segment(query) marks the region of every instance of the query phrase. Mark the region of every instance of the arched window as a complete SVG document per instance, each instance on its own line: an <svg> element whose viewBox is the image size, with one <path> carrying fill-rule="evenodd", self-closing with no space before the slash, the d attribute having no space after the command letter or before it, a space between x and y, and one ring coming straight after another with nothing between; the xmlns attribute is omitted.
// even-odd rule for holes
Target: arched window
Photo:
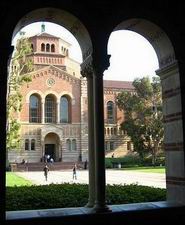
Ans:
<svg viewBox="0 0 185 225"><path fill-rule="evenodd" d="M41 103L40 98L36 95L34 94L30 96L29 112L29 122L38 123L42 122L41 121Z"/></svg>
<svg viewBox="0 0 185 225"><path fill-rule="evenodd" d="M114 142L110 141L110 150L114 150Z"/></svg>
<svg viewBox="0 0 185 225"><path fill-rule="evenodd" d="M32 139L31 142L31 150L35 150L35 139Z"/></svg>
<svg viewBox="0 0 185 225"><path fill-rule="evenodd" d="M56 121L56 101L54 97L55 96L49 95L47 95L45 101L45 122L48 123L55 123Z"/></svg>
<svg viewBox="0 0 185 225"><path fill-rule="evenodd" d="M43 42L41 45L41 51L45 52L45 44Z"/></svg>
<svg viewBox="0 0 185 225"><path fill-rule="evenodd" d="M105 151L108 151L108 142L106 140L105 145Z"/></svg>
<svg viewBox="0 0 185 225"><path fill-rule="evenodd" d="M51 52L55 52L55 45L53 43L51 46Z"/></svg>
<svg viewBox="0 0 185 225"><path fill-rule="evenodd" d="M71 151L71 141L72 140L68 139L66 141L66 150Z"/></svg>
<svg viewBox="0 0 185 225"><path fill-rule="evenodd" d="M130 151L131 149L131 142L129 140L127 143L127 150Z"/></svg>
<svg viewBox="0 0 185 225"><path fill-rule="evenodd" d="M32 52L34 49L34 47L32 43L31 46Z"/></svg>
<svg viewBox="0 0 185 225"><path fill-rule="evenodd" d="M76 147L76 139L73 139L72 142L72 149L74 152L77 148Z"/></svg>
<svg viewBox="0 0 185 225"><path fill-rule="evenodd" d="M111 101L110 100L107 104L107 123L114 123L114 103Z"/></svg>
<svg viewBox="0 0 185 225"><path fill-rule="evenodd" d="M69 123L70 121L70 102L68 98L64 96L62 96L60 100L60 122L63 123Z"/></svg>
<svg viewBox="0 0 185 225"><path fill-rule="evenodd" d="M29 151L29 139L25 139L25 150L28 151Z"/></svg>
<svg viewBox="0 0 185 225"><path fill-rule="evenodd" d="M46 52L50 52L50 44L46 44Z"/></svg>

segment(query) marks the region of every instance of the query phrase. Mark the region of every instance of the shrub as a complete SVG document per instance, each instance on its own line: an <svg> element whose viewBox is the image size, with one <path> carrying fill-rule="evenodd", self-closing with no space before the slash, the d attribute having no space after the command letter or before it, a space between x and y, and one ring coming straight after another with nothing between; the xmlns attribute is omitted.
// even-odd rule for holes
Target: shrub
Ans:
<svg viewBox="0 0 185 225"><path fill-rule="evenodd" d="M112 158L106 158L105 161L105 168L113 168Z"/></svg>
<svg viewBox="0 0 185 225"><path fill-rule="evenodd" d="M137 155L128 155L121 158L105 158L105 167L108 168L117 168L120 163L122 168L126 167L141 166L153 166L152 162L152 158L151 155L142 159ZM165 166L165 157L163 156L156 158L156 166L161 166L159 165Z"/></svg>
<svg viewBox="0 0 185 225"><path fill-rule="evenodd" d="M141 160L139 156L135 155L127 155L127 156L120 158L106 158L105 160L105 164L106 168L114 168L118 167L118 164L121 164L122 167L126 167L137 166L141 165Z"/></svg>
<svg viewBox="0 0 185 225"><path fill-rule="evenodd" d="M142 166L153 166L152 161L152 157L150 154L150 156L143 159L141 165ZM155 166L161 166L159 165L165 166L165 157L163 156L159 157L157 157L156 160Z"/></svg>
<svg viewBox="0 0 185 225"><path fill-rule="evenodd" d="M15 210L29 210L33 209L56 208L79 207L85 206L88 200L88 184L72 184L67 183L63 184L55 184L39 186L35 186L7 187L6 196L6 211ZM166 190L164 189L135 185L106 185L106 196L108 204L120 204L141 202L162 201L166 199Z"/></svg>

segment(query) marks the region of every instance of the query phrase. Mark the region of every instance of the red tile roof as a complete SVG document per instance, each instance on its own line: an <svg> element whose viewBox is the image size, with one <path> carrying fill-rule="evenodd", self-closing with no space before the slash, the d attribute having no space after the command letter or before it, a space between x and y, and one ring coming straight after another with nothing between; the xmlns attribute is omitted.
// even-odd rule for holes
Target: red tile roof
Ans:
<svg viewBox="0 0 185 225"><path fill-rule="evenodd" d="M43 32L36 35L36 36L49 37L58 38L58 39L60 38L53 35L49 34L45 32Z"/></svg>
<svg viewBox="0 0 185 225"><path fill-rule="evenodd" d="M131 81L122 81L108 80L104 80L104 87L107 88L123 89L130 89L134 90L134 86L133 86Z"/></svg>

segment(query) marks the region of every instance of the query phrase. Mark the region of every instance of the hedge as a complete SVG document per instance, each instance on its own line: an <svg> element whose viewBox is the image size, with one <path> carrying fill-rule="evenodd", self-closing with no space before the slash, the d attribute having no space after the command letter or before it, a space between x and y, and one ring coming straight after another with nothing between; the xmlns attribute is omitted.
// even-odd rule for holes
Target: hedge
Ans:
<svg viewBox="0 0 185 225"><path fill-rule="evenodd" d="M80 207L85 206L88 200L88 184L72 184L66 183L64 184L55 184L35 186L7 187L6 192L6 211L39 209L54 208ZM133 184L134 185L106 185L106 194L107 204L118 204L133 203L142 202L161 201L166 200L166 189L163 189Z"/></svg>
<svg viewBox="0 0 185 225"><path fill-rule="evenodd" d="M118 164L121 164L121 167L125 167L140 166L152 166L152 158L150 157L142 159L139 156L135 155L128 155L128 156L117 158L105 158L105 167L108 168L114 168L118 166ZM160 166L160 165L164 166L165 164L165 157L158 157L156 160L156 166Z"/></svg>

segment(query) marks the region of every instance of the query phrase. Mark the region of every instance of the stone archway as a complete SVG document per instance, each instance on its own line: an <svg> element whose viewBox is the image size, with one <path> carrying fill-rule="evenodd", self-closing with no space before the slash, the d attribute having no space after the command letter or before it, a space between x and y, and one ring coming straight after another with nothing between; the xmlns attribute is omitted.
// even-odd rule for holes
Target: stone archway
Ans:
<svg viewBox="0 0 185 225"><path fill-rule="evenodd" d="M166 173L167 195L167 200L171 200L185 203L185 188L183 184L185 175L184 172L184 155L183 142L184 144L183 135L182 108L181 97L180 79L178 63L175 56L175 52L171 42L166 33L159 27L153 23L144 19L139 19L135 18L124 21L115 27L114 31L123 30L128 30L133 31L138 33L147 39L153 47L157 55L159 63L159 68L156 72L159 76L161 80L162 87L163 109L164 126L165 130L164 146L166 161Z"/></svg>
<svg viewBox="0 0 185 225"><path fill-rule="evenodd" d="M48 155L52 158L53 158L55 162L58 161L59 161L60 155L60 140L59 136L55 133L50 132L50 133L47 134L44 139L44 154L45 156Z"/></svg>

